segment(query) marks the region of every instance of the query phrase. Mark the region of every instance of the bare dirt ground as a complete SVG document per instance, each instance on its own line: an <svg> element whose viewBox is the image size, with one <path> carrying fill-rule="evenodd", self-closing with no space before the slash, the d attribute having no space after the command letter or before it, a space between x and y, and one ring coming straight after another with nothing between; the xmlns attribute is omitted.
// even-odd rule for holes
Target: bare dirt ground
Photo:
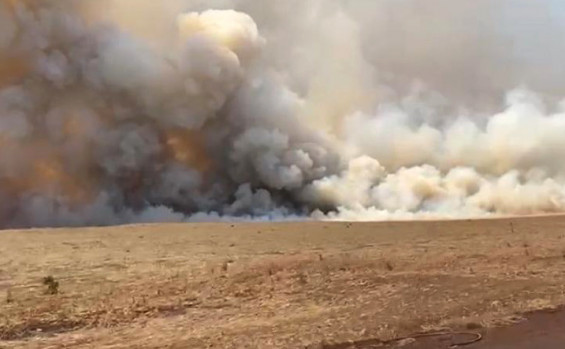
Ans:
<svg viewBox="0 0 565 349"><path fill-rule="evenodd" d="M509 326L467 330L422 333L420 336L414 335L384 343L376 339L361 340L356 342L319 346L325 349L338 349L342 348L353 349L372 349L376 348L383 349L439 349L456 348L477 349L563 349L565 342L565 308L541 311L525 314L525 317L516 324Z"/></svg>
<svg viewBox="0 0 565 349"><path fill-rule="evenodd" d="M545 217L468 221L387 223L320 223L153 225L104 228L14 231L0 232L0 348L348 348L350 343L372 340L371 348L381 342L422 332L462 330L489 334L478 348L506 348L485 345L491 336L503 336L491 328L517 322L525 312L565 305L565 217ZM49 275L59 284L50 288L42 282Z"/></svg>

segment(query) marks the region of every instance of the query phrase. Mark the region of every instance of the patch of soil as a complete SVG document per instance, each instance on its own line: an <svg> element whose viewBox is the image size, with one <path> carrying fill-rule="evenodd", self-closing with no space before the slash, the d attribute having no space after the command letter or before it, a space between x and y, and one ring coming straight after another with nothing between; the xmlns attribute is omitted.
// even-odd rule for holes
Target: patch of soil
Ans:
<svg viewBox="0 0 565 349"><path fill-rule="evenodd" d="M77 321L63 321L65 322L49 323L32 323L10 329L9 331L0 331L0 341L11 341L24 339L32 337L43 336L48 336L63 333L70 332L78 328L84 327L85 324Z"/></svg>
<svg viewBox="0 0 565 349"><path fill-rule="evenodd" d="M378 340L366 340L357 342L326 345L321 345L319 349L371 349L375 348L386 349L400 348L405 349L453 349L457 348L476 349L565 349L565 307L557 310L535 312L526 315L524 321L512 326L488 329L475 332L471 331L447 333L433 333L414 336L385 343Z"/></svg>

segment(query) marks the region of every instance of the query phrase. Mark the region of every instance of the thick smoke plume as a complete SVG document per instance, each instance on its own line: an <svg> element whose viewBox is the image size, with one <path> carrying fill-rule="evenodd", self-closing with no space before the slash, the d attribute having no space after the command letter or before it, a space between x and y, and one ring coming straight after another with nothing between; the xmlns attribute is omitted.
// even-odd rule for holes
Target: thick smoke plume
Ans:
<svg viewBox="0 0 565 349"><path fill-rule="evenodd" d="M565 93L565 7L557 1L499 0L294 0L269 2L260 0L43 0L0 0L0 227L105 225L135 222L271 219L336 219L359 220L461 217L565 211L565 103L559 100Z"/></svg>

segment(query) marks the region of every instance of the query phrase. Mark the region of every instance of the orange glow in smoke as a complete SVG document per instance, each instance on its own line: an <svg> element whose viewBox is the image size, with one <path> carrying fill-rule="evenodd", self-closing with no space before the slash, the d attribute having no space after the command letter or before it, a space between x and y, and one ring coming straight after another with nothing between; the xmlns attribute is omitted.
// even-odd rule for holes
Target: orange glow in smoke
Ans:
<svg viewBox="0 0 565 349"><path fill-rule="evenodd" d="M0 52L0 88L5 87L17 82L22 79L26 77L29 72L30 68L28 63L24 57L13 56L2 52Z"/></svg>
<svg viewBox="0 0 565 349"><path fill-rule="evenodd" d="M67 201L70 206L75 206L89 202L94 198L94 193L91 178L87 175L72 175L66 170L62 160L57 154L50 151L49 146L45 141L35 141L27 144L24 153L33 154L39 152L50 155L37 157L31 161L25 175L14 177L4 178L2 181L2 187L7 189L10 195L18 196L22 193L27 192L55 198L60 198ZM7 144L5 140L3 144ZM33 158L32 154L29 158Z"/></svg>
<svg viewBox="0 0 565 349"><path fill-rule="evenodd" d="M16 83L27 75L30 70L29 60L20 54L6 51L0 51L0 88L5 87L11 84ZM5 11L6 9L13 14L18 3L25 2L21 0L0 0L0 11Z"/></svg>
<svg viewBox="0 0 565 349"><path fill-rule="evenodd" d="M211 161L207 154L204 146L203 137L197 132L189 130L177 129L166 133L166 143L171 155L176 161L185 165L196 169L201 172L206 172L210 170L212 166Z"/></svg>
<svg viewBox="0 0 565 349"><path fill-rule="evenodd" d="M16 7L18 3L23 2L20 0L1 0L0 3L2 3L12 12L14 12Z"/></svg>
<svg viewBox="0 0 565 349"><path fill-rule="evenodd" d="M42 159L34 163L32 173L27 182L33 189L43 194L55 193L70 201L70 205L76 205L88 202L92 197L89 185L81 178L71 175L65 170L61 160L56 157L51 158Z"/></svg>

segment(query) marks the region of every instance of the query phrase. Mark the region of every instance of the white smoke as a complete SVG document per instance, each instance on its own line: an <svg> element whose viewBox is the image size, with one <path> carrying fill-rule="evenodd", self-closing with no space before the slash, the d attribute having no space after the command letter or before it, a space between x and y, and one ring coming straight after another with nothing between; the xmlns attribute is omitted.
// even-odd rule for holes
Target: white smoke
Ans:
<svg viewBox="0 0 565 349"><path fill-rule="evenodd" d="M559 104L559 96L565 94L564 71L547 68L565 53L545 47L564 43L550 40L537 55L528 50L539 45L516 20L540 19L551 0L537 2L533 9L528 1L430 1L314 0L265 3L258 0L173 0L158 2L147 0L42 0L0 0L0 198L0 227L107 225L134 222L315 219L364 220L464 217L565 211L565 102ZM528 28L556 39L565 33L558 17ZM509 42L519 42L519 49L509 47ZM529 15L519 11L530 5Z"/></svg>

